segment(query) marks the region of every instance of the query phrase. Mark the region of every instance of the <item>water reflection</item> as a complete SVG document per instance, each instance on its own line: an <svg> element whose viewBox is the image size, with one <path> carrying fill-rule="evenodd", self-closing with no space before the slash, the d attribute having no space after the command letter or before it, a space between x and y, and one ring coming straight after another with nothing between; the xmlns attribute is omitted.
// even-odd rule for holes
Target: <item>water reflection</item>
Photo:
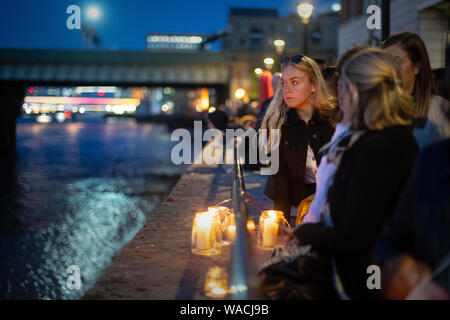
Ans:
<svg viewBox="0 0 450 320"><path fill-rule="evenodd" d="M103 270L126 243L130 241L143 225L157 204L163 200L185 168L172 165L170 159L171 143L169 134L164 127L144 124L122 123L18 124L17 133L17 158L15 164L13 186L10 191L1 195L2 204L0 216L0 298L15 299L78 299L95 283ZM82 285L80 290L70 290L67 285L69 275L65 270L72 265L80 266Z"/></svg>

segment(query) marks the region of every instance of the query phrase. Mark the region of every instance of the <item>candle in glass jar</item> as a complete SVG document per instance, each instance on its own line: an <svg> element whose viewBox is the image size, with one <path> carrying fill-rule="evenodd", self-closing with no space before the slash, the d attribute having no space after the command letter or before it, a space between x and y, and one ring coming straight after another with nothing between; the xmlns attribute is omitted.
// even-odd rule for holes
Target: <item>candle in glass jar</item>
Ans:
<svg viewBox="0 0 450 320"><path fill-rule="evenodd" d="M263 245L265 247L271 247L276 245L277 243L278 231L279 226L278 224L278 220L275 212L269 212L269 217L264 220L263 237L262 235Z"/></svg>

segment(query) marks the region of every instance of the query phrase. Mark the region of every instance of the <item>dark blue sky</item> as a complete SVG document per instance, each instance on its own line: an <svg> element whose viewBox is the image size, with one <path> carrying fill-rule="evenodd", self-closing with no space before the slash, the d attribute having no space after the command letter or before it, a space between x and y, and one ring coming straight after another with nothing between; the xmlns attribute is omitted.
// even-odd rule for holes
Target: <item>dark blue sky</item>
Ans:
<svg viewBox="0 0 450 320"><path fill-rule="evenodd" d="M282 16L287 15L295 10L298 0L158 0L61 0L0 0L0 25L1 31L0 48L86 48L87 44L83 40L79 30L67 30L66 21L69 16L66 12L68 5L78 5L81 9L81 19L85 18L85 10L91 5L95 5L101 12L101 16L93 25L100 36L103 48L112 49L145 50L145 39L148 32L213 33L226 27L229 7L277 8ZM327 9L338 0L315 0L318 11Z"/></svg>

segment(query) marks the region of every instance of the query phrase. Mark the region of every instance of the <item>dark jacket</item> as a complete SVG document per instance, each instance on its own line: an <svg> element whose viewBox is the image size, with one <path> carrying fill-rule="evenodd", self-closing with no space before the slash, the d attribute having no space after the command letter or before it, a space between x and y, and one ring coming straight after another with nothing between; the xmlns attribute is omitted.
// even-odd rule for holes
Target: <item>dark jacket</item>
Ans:
<svg viewBox="0 0 450 320"><path fill-rule="evenodd" d="M298 117L295 109L290 109L287 113L287 119L281 128L281 137L279 149L279 171L274 175L268 177L264 192L269 198L274 201L274 209L281 210L289 215L291 205L298 205L305 197L305 170L308 144L310 145L316 158L317 163L320 164L319 151L322 146L331 140L334 130L328 119L322 117L317 110L314 111L311 120L307 123Z"/></svg>
<svg viewBox="0 0 450 320"><path fill-rule="evenodd" d="M337 268L347 294L352 298L372 298L377 295L376 290L369 290L365 284L368 278L367 267L372 264L372 255L375 243L388 217L393 214L400 194L408 178L418 151L418 146L411 132L408 128L400 126L393 126L380 130L369 131L358 140L355 145L344 153L340 164L335 174L334 181L328 192L328 200L330 207L330 211L334 226L329 228L320 223L302 225L296 231L296 235L302 245L311 244L313 249L335 258Z"/></svg>
<svg viewBox="0 0 450 320"><path fill-rule="evenodd" d="M450 138L423 149L418 158L412 175L403 193L395 214L389 221L377 243L376 252L376 263L381 266L386 262L402 254L410 254L416 259L428 265L431 271L436 269L450 252ZM435 280L450 293L450 270L448 266Z"/></svg>

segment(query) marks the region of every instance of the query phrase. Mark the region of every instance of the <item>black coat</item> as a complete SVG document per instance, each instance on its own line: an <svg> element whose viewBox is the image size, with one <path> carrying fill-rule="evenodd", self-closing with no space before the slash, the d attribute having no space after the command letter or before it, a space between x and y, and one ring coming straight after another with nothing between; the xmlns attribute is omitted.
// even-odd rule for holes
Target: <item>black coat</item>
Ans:
<svg viewBox="0 0 450 320"><path fill-rule="evenodd" d="M427 264L431 270L435 270L450 252L450 139L446 139L423 149L418 158L413 172L400 200L395 215L390 219L377 243L376 250L376 263L381 266L390 260L402 254L410 254L416 259ZM450 293L450 271L448 267L434 280L439 284Z"/></svg>
<svg viewBox="0 0 450 320"><path fill-rule="evenodd" d="M313 249L335 258L337 268L347 294L352 298L372 298L377 295L376 290L368 290L366 283L368 278L367 267L373 263L372 257L376 240L388 218L393 214L400 194L408 178L416 156L418 152L418 146L411 132L408 128L400 126L393 126L380 130L370 131L364 135L348 150L344 154L335 175L333 183L328 192L328 200L330 207L330 211L334 226L328 227L321 223L305 224L296 229L296 235L302 245L311 244Z"/></svg>
<svg viewBox="0 0 450 320"><path fill-rule="evenodd" d="M264 192L269 198L274 201L274 209L281 210L288 216L292 205L298 205L305 197L305 171L308 143L311 148L319 165L319 151L322 146L331 140L334 130L329 120L321 116L317 110L314 111L312 117L308 123L298 117L295 109L290 109L287 113L287 119L281 128L281 137L279 149L279 171L274 175L268 177Z"/></svg>

